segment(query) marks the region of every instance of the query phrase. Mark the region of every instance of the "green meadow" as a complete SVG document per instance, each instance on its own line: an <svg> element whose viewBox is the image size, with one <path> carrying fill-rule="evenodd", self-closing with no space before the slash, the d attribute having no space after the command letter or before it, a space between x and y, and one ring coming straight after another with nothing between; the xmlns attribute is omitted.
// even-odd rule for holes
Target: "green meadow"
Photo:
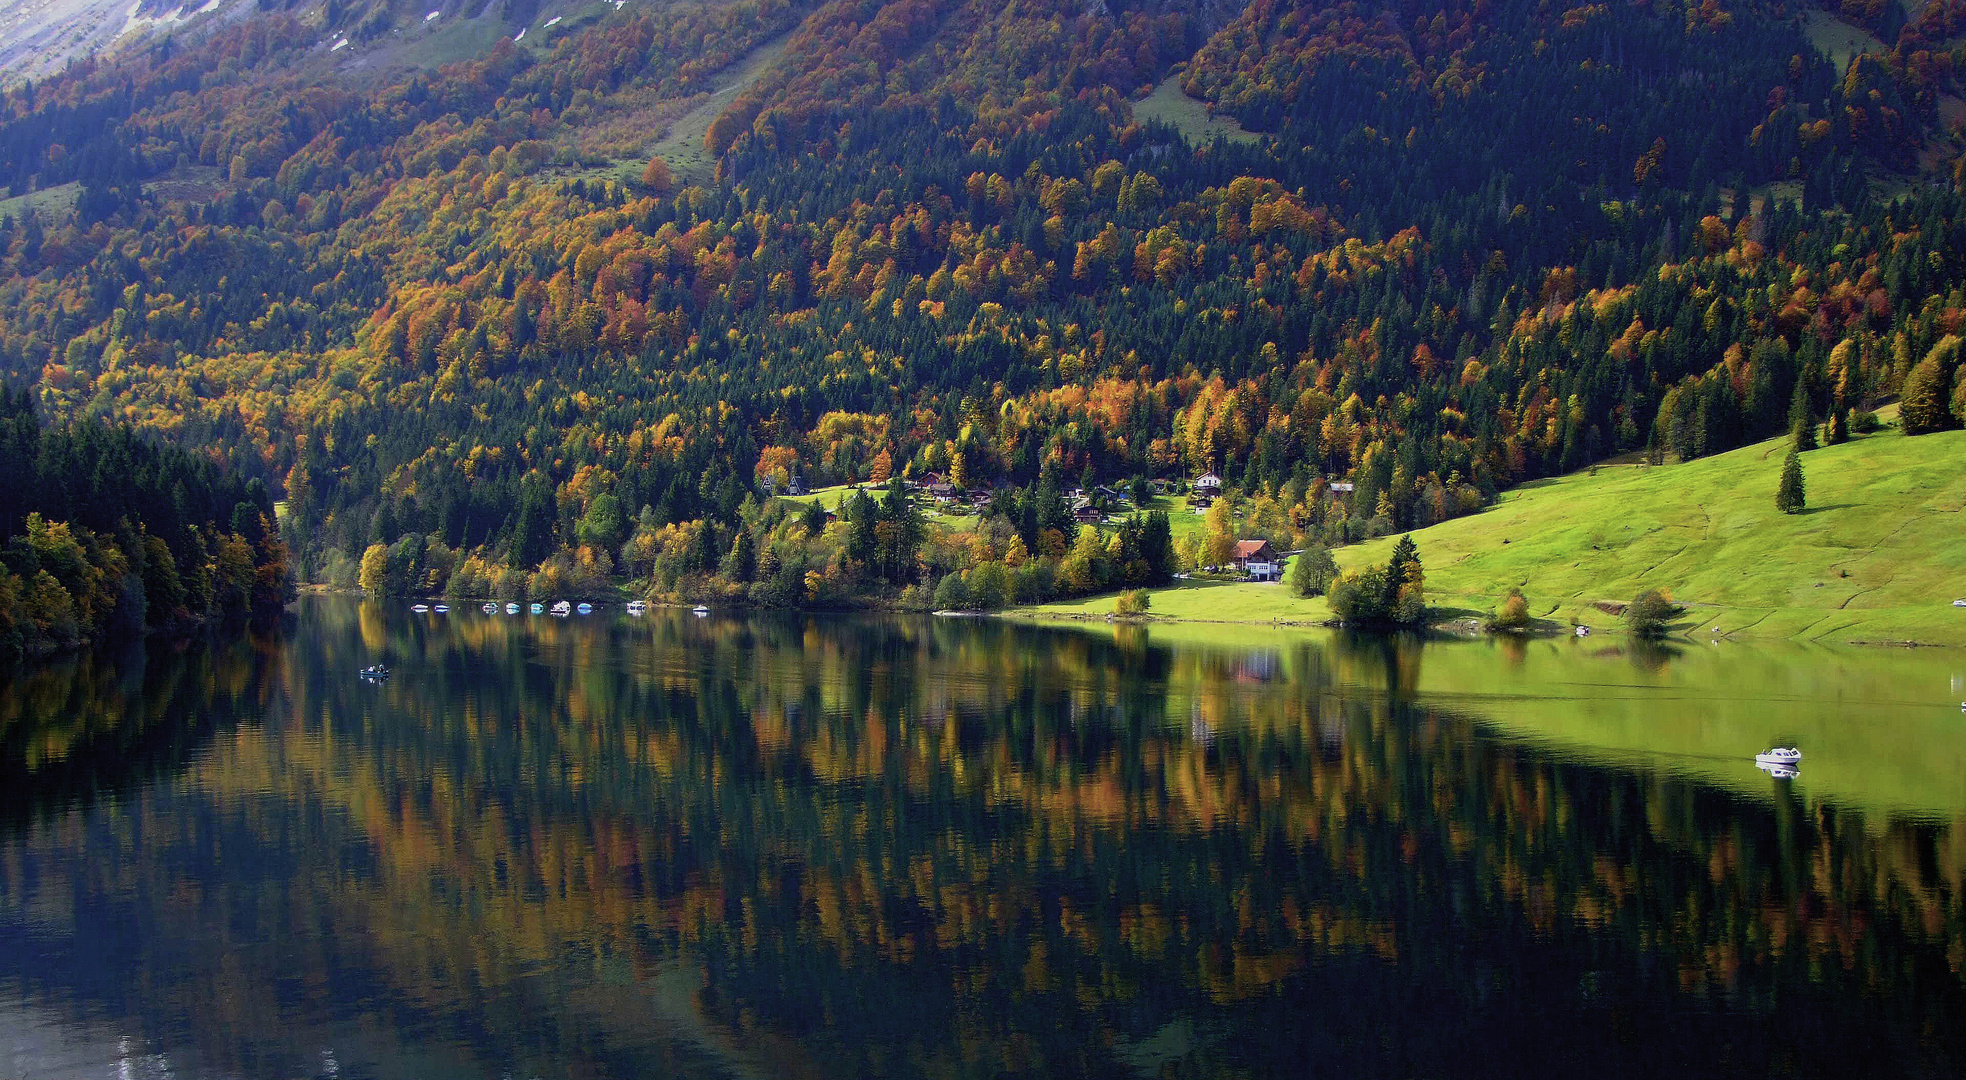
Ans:
<svg viewBox="0 0 1966 1080"><path fill-rule="evenodd" d="M1429 602L1447 618L1486 615L1511 588L1521 588L1539 617L1615 631L1618 606L1649 587L1665 589L1688 610L1674 629L1682 636L1743 636L1838 642L1966 645L1966 609L1950 605L1966 587L1966 431L1909 438L1891 428L1803 455L1809 510L1794 516L1775 511L1773 495L1788 440L1776 439L1684 464L1607 466L1521 486L1481 513L1413 532L1426 571ZM1283 585L1181 583L1152 593L1153 617L1241 623L1318 622L1332 617L1324 601L1297 599ZM1110 596L1023 608L1020 613L1042 617L1102 617L1113 608ZM1337 551L1345 569L1386 560L1396 536Z"/></svg>

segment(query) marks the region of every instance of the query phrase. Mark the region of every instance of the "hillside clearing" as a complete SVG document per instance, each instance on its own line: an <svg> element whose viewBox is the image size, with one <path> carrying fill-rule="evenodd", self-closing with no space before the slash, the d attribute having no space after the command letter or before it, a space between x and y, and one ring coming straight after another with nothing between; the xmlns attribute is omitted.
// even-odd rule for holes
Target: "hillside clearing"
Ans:
<svg viewBox="0 0 1966 1080"><path fill-rule="evenodd" d="M713 179L716 163L705 148L704 141L711 123L741 90L755 82L784 51L794 34L788 32L759 46L733 64L718 80L717 87L704 96L693 108L674 119L647 149L642 159L659 155L665 157L678 183L704 184Z"/></svg>
<svg viewBox="0 0 1966 1080"><path fill-rule="evenodd" d="M1205 103L1186 94L1179 85L1181 76L1178 72L1160 83L1148 97L1133 104L1134 117L1139 122L1158 121L1173 125L1192 146L1205 146L1221 135L1235 142L1255 144L1262 136L1245 130L1234 120L1226 116L1211 115Z"/></svg>

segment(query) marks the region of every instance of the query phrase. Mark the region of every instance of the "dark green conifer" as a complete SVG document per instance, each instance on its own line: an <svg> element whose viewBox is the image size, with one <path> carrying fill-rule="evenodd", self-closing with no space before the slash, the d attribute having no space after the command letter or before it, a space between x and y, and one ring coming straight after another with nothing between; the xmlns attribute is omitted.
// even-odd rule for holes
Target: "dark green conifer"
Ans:
<svg viewBox="0 0 1966 1080"><path fill-rule="evenodd" d="M1796 452L1806 452L1818 447L1816 424L1805 382L1797 381L1789 415L1790 433Z"/></svg>
<svg viewBox="0 0 1966 1080"><path fill-rule="evenodd" d="M1792 448L1785 460L1776 496L1776 507L1784 514L1799 514L1806 506L1804 482L1798 451Z"/></svg>

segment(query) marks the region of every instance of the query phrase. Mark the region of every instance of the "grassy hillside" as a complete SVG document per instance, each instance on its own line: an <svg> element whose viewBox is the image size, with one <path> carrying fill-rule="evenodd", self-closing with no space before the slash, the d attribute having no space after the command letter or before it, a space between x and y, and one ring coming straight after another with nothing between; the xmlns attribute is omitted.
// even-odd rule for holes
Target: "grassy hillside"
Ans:
<svg viewBox="0 0 1966 1080"><path fill-rule="evenodd" d="M1611 630L1618 620L1593 604L1625 601L1647 587L1665 588L1689 608L1680 632L1855 642L1905 641L1966 646L1966 611L1950 604L1966 587L1966 431L1910 438L1890 430L1803 455L1810 510L1791 517L1774 511L1773 494L1786 440L1773 440L1694 462L1662 467L1614 466L1523 486L1483 513L1413 533L1427 571L1429 601L1451 612L1486 613L1510 587L1522 587L1537 614ZM1179 618L1257 622L1329 619L1323 602L1298 600L1274 584L1176 587L1154 594L1154 613ZM1346 568L1385 560L1393 537L1338 552ZM1039 614L1105 614L1111 600L1098 599L1039 607Z"/></svg>

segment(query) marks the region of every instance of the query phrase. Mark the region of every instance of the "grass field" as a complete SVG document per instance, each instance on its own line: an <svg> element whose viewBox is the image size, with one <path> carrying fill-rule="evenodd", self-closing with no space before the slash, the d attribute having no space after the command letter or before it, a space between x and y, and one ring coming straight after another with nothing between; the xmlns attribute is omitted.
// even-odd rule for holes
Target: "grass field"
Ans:
<svg viewBox="0 0 1966 1080"><path fill-rule="evenodd" d="M735 98L739 91L753 83L783 52L793 35L787 33L754 49L718 76L717 87L687 112L673 120L657 140L649 146L643 158L660 155L665 158L679 184L706 184L712 179L716 164L705 149L704 140L711 123Z"/></svg>
<svg viewBox="0 0 1966 1080"><path fill-rule="evenodd" d="M1160 83L1147 98L1134 103L1134 117L1140 122L1159 120L1176 127L1190 144L1203 147L1220 134L1235 142L1253 143L1259 141L1260 136L1244 130L1236 121L1225 116L1211 116L1205 103L1188 96L1180 87L1178 73Z"/></svg>
<svg viewBox="0 0 1966 1080"><path fill-rule="evenodd" d="M6 199L0 199L0 217L9 217L20 220L30 208L45 223L51 223L64 217L73 209L80 190L79 182L70 182L64 184Z"/></svg>
<svg viewBox="0 0 1966 1080"><path fill-rule="evenodd" d="M836 509L842 501L851 498L855 485L837 485L813 490L798 496L785 495L777 496L782 500L802 505L818 501L828 510ZM928 521L956 531L973 531L980 520L975 514L958 515L946 514L938 511L933 503L924 500L920 505L923 515ZM885 502L885 485L867 484L866 488L870 497Z"/></svg>
<svg viewBox="0 0 1966 1080"><path fill-rule="evenodd" d="M1905 642L1966 646L1966 611L1950 604L1966 594L1966 431L1910 438L1891 429L1803 455L1810 510L1794 517L1774 511L1773 494L1787 440L1773 440L1695 462L1654 468L1626 464L1523 485L1485 512L1414 532L1427 575L1428 600L1449 616L1485 614L1510 587L1522 587L1537 615L1609 631L1619 621L1593 604L1626 601L1646 588L1663 587L1689 608L1679 633L1853 642ZM1277 584L1183 585L1153 593L1155 616L1228 622L1315 621L1331 617L1322 600L1298 600ZM1022 609L1040 617L1104 617L1113 600L1102 597ZM1337 551L1338 563L1347 569L1386 560L1395 537Z"/></svg>
<svg viewBox="0 0 1966 1080"><path fill-rule="evenodd" d="M1868 52L1882 54L1891 51L1885 44L1865 29L1844 21L1822 9L1810 9L1803 16L1803 28L1811 43L1833 62L1839 74L1846 70L1851 60L1859 53Z"/></svg>

